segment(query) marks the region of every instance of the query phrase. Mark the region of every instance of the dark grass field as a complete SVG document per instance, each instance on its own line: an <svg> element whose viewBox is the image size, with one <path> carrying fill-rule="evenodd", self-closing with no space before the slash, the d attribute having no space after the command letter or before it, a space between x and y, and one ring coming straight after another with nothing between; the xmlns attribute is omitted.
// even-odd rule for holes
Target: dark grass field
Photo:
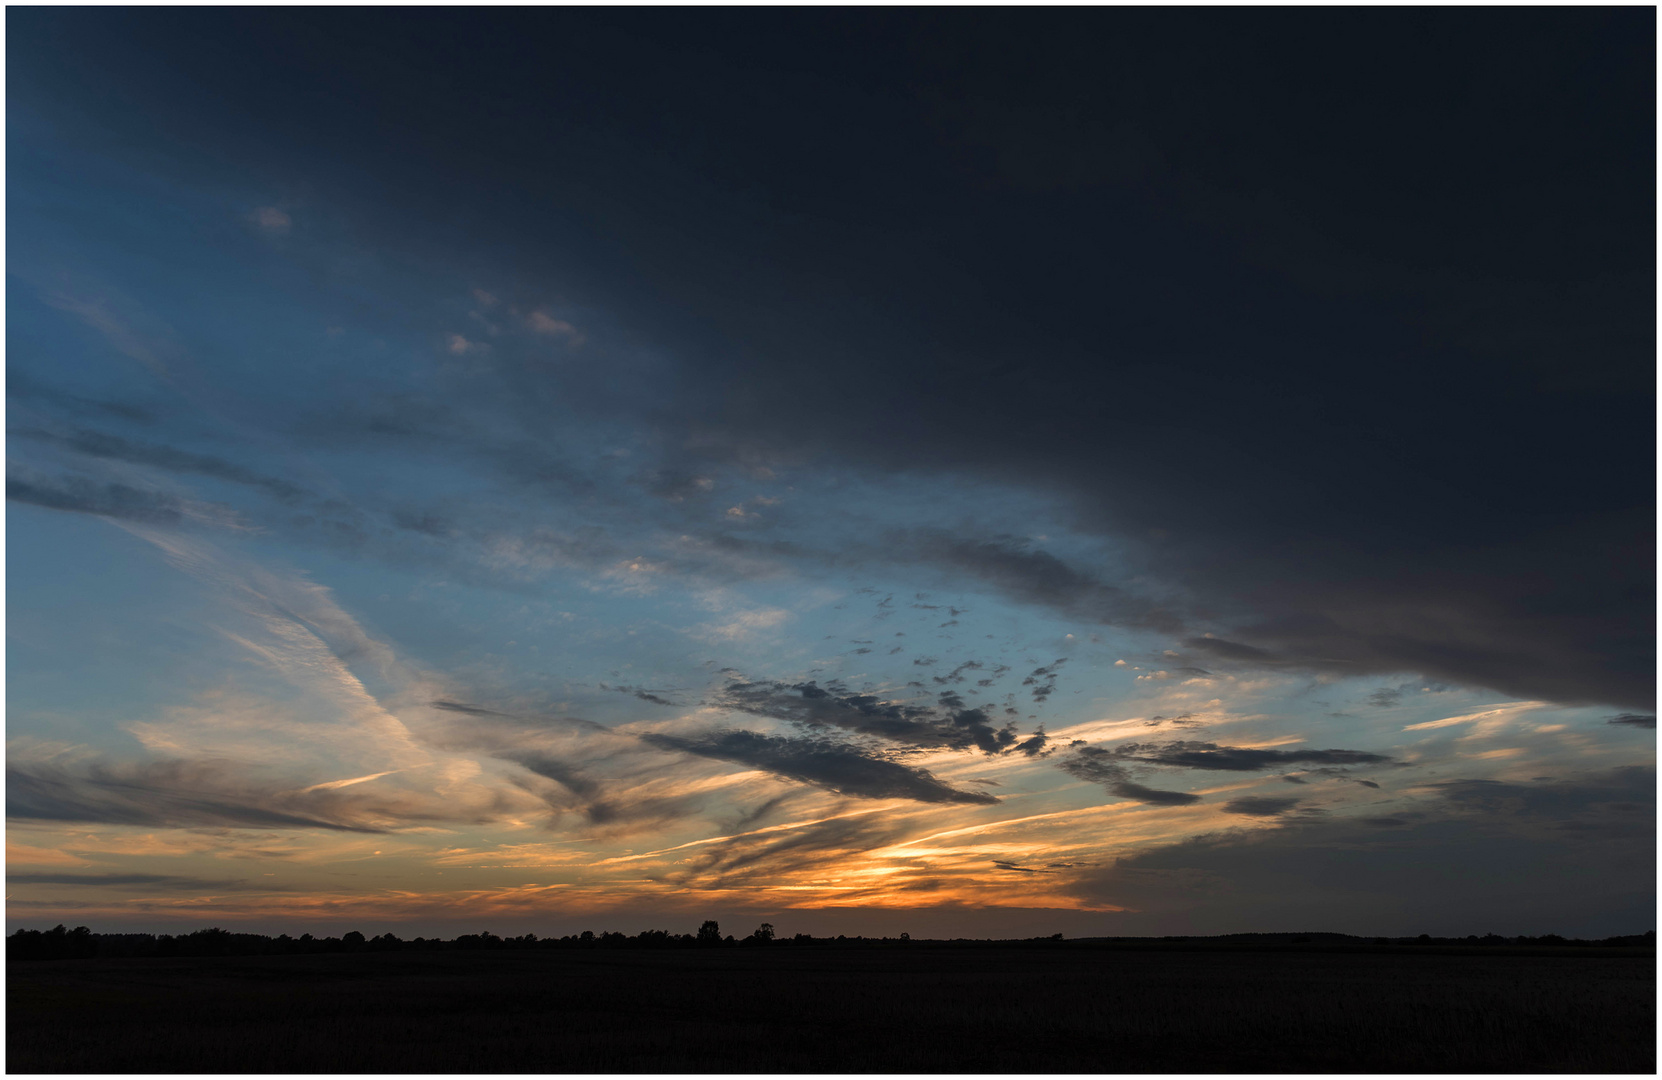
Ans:
<svg viewBox="0 0 1662 1080"><path fill-rule="evenodd" d="M953 947L915 943L908 947L405 953L19 962L8 964L8 1072L958 1072L1516 1072L1655 1073L1655 964L1652 950L1207 949L1144 947Z"/></svg>

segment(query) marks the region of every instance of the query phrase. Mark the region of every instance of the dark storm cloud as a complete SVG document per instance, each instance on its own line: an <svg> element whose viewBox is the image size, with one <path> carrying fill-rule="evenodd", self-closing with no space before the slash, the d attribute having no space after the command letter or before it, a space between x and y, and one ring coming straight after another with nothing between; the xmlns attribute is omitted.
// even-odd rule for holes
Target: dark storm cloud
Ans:
<svg viewBox="0 0 1662 1080"><path fill-rule="evenodd" d="M1131 780L1129 771L1110 752L1098 747L1085 746L1075 749L1057 764L1060 769L1080 779L1102 784L1111 794L1147 804L1171 806L1190 805L1201 801L1201 797L1194 794L1152 789Z"/></svg>
<svg viewBox="0 0 1662 1080"><path fill-rule="evenodd" d="M196 474L261 489L282 500L293 501L305 494L304 490L284 480L262 474L216 457L179 450L165 445L136 442L93 430L79 429L66 435L35 429L11 429L10 435L66 448L87 456L153 466L173 472Z"/></svg>
<svg viewBox="0 0 1662 1080"><path fill-rule="evenodd" d="M1637 728L1656 729L1656 718L1654 714L1622 713L1607 719L1607 724L1618 725L1623 725Z"/></svg>
<svg viewBox="0 0 1662 1080"><path fill-rule="evenodd" d="M689 737L660 734L641 735L641 741L659 749L688 753L762 769L789 780L810 784L855 797L878 799L902 798L929 803L997 804L1000 800L984 793L961 791L944 784L926 770L906 766L871 755L854 746L825 739L776 737L742 730L730 730Z"/></svg>
<svg viewBox="0 0 1662 1080"><path fill-rule="evenodd" d="M178 145L264 163L352 222L354 240L388 260L415 253L523 281L555 283L582 305L608 312L646 352L677 358L648 381L616 364L503 368L501 422L548 441L551 401L630 421L685 457L813 463L841 473L903 471L1014 485L1064 498L1071 523L1121 550L1126 573L1091 573L1027 541L920 531L909 542L933 566L1073 617L1193 638L1220 662L1363 675L1406 672L1531 698L1648 710L1654 703L1654 230L1654 130L1654 15L1640 9L1103 9L649 11L565 8L404 11L395 37L377 9L26 9L13 12L9 106L147 140L155 116L172 117ZM667 498L689 497L693 466L665 464L640 480ZM327 94L272 95L275 85L327 86Z"/></svg>
<svg viewBox="0 0 1662 1080"><path fill-rule="evenodd" d="M1364 765L1389 763L1392 759L1386 756L1362 751L1338 749L1314 750L1270 750L1230 747L1204 742L1179 741L1165 744L1124 744L1107 753L1117 760L1182 768L1224 771L1252 771L1294 763L1314 763L1328 765Z"/></svg>
<svg viewBox="0 0 1662 1080"><path fill-rule="evenodd" d="M997 725L984 709L966 707L962 699L951 693L941 693L936 706L894 702L869 694L851 693L835 684L822 687L813 681L793 684L773 682L732 682L710 700L716 706L782 720L811 729L836 728L918 748L977 749L987 754L1000 754L1017 748L1019 736L1012 723Z"/></svg>
<svg viewBox="0 0 1662 1080"><path fill-rule="evenodd" d="M1223 809L1229 813L1252 816L1269 817L1280 815L1296 806L1301 800L1297 798L1288 798L1249 796L1244 796L1230 800L1224 804Z"/></svg>
<svg viewBox="0 0 1662 1080"><path fill-rule="evenodd" d="M186 518L185 505L181 500L163 493L141 490L120 483L95 481L81 476L61 476L49 481L37 482L9 476L6 487L8 500L59 510L92 514L156 524L178 524Z"/></svg>

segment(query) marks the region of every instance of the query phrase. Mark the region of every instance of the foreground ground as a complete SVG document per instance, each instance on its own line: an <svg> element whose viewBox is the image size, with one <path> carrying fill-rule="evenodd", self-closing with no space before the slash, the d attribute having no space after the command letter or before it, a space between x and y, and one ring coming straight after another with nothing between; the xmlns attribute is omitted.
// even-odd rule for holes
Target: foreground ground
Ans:
<svg viewBox="0 0 1662 1080"><path fill-rule="evenodd" d="M1655 1072L1655 965L1650 950L1470 951L1254 949L946 947L916 943L910 946L678 950L591 950L47 961L8 964L7 1071L12 1072L1297 1072Z"/></svg>

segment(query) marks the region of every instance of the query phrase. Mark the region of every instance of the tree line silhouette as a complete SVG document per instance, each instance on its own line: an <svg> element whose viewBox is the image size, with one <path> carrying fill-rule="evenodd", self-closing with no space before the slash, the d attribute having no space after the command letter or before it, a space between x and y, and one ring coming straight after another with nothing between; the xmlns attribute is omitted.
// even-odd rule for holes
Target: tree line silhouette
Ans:
<svg viewBox="0 0 1662 1080"><path fill-rule="evenodd" d="M19 929L7 938L7 959L20 960L110 957L285 955L433 950L508 950L612 948L700 948L806 944L817 940L803 933L789 939L777 939L772 924L764 923L746 937L723 936L716 920L706 920L696 934L680 934L665 930L647 930L632 936L615 931L540 938L534 932L515 937L502 937L487 931L448 939L417 937L405 940L390 932L369 938L355 930L337 937L291 936L233 932L215 927L178 935L141 933L95 933L83 925L70 930L61 924L48 931Z"/></svg>
<svg viewBox="0 0 1662 1080"><path fill-rule="evenodd" d="M370 938L355 930L334 938L230 932L215 926L180 935L140 933L95 933L83 925L70 930L61 924L48 931L19 929L7 938L7 960L39 960L136 957L194 957L459 950L497 950L726 948L834 945L838 943L914 945L908 933L895 938L820 937L799 933L789 938L777 937L772 924L764 923L746 937L723 936L716 920L705 920L695 935L650 929L631 936L615 931L544 938L531 933L504 938L488 931L447 939L418 937L404 940L389 932ZM1470 935L1466 937L1358 937L1340 934L1241 934L1218 937L1108 938L1078 939L1078 943L1161 943L1251 941L1280 944L1345 943L1381 945L1500 946L1655 946L1655 931L1590 940L1550 934L1535 936ZM1062 934L1045 937L999 941L952 939L928 944L977 945L1064 944Z"/></svg>

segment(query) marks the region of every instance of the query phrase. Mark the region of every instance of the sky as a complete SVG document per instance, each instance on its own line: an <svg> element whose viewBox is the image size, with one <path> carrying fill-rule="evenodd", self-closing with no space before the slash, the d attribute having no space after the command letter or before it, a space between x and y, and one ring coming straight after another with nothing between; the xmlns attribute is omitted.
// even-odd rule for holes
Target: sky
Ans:
<svg viewBox="0 0 1662 1080"><path fill-rule="evenodd" d="M432 934L723 929L954 937L1324 932L1622 935L1655 928L1655 10L1643 9L8 9L7 16L7 919L10 926Z"/></svg>

